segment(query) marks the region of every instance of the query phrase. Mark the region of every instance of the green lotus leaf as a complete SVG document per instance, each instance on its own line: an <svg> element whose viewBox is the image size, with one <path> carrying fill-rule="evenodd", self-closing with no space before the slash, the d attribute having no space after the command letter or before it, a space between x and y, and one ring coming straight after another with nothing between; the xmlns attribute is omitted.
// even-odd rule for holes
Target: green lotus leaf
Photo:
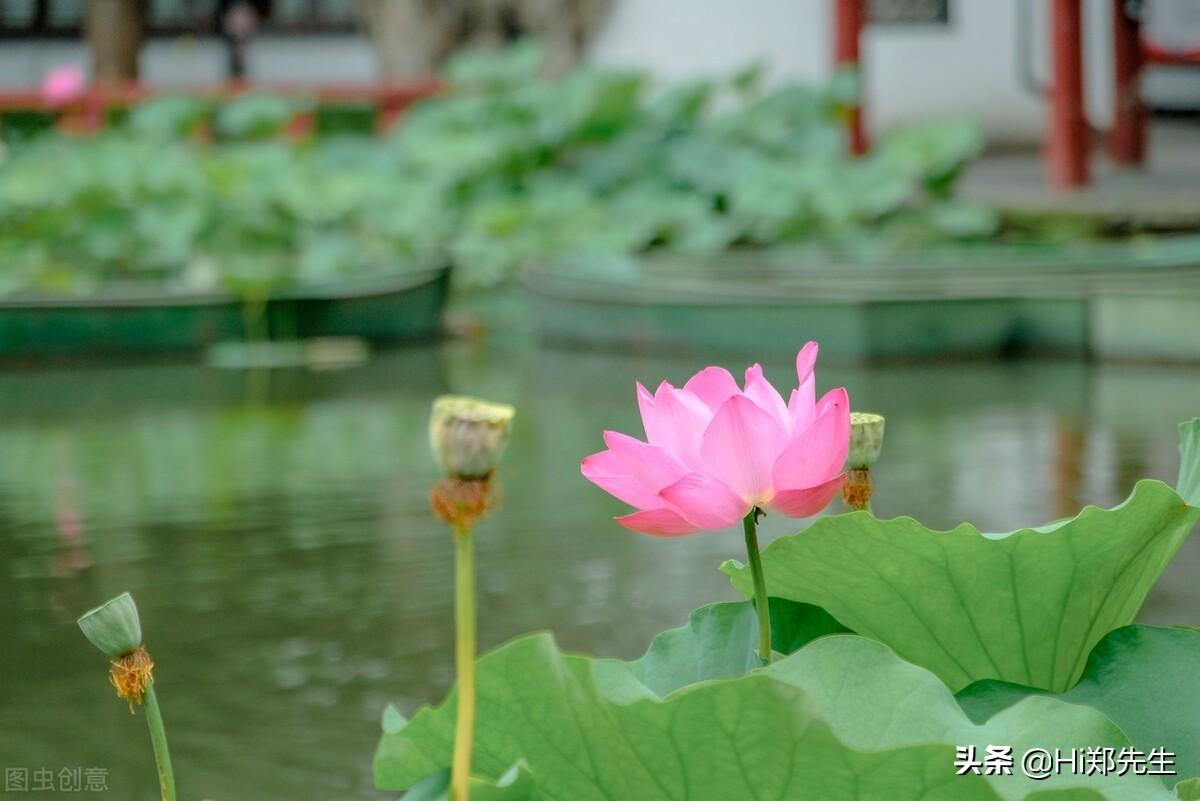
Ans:
<svg viewBox="0 0 1200 801"><path fill-rule="evenodd" d="M278 135L299 110L296 101L287 97L263 94L259 95L247 95L230 100L218 108L214 116L213 125L215 132L221 137L228 139L262 139Z"/></svg>
<svg viewBox="0 0 1200 801"><path fill-rule="evenodd" d="M639 681L661 697L687 685L709 680L742 676L762 664L757 654L758 630L757 617L751 602L733 602L708 605L692 611L687 625L658 634L644 656L631 662L597 662L597 669L602 670L612 666L631 671ZM792 654L814 639L828 634L847 633L847 629L818 607L772 597L770 601L773 647L781 654Z"/></svg>
<svg viewBox="0 0 1200 801"><path fill-rule="evenodd" d="M1197 506L1200 418L1182 425L1180 494L1157 480L1142 480L1124 503L1110 510L1087 506L1075 518L1006 534L985 534L966 522L949 531L932 531L909 517L881 521L866 512L824 517L800 534L775 540L762 553L769 594L819 606L855 632L887 644L902 657L932 671L955 691L982 679L997 679L1061 693L1076 684L1095 645L1110 631L1132 623L1150 589L1190 533L1200 513ZM741 593L752 595L750 569L732 561L721 566Z"/></svg>
<svg viewBox="0 0 1200 801"><path fill-rule="evenodd" d="M1200 777L1195 777L1181 782L1175 787L1178 801L1200 801Z"/></svg>
<svg viewBox="0 0 1200 801"><path fill-rule="evenodd" d="M1128 626L1109 633L1092 652L1079 683L1057 698L1070 703L1086 705L1103 712L1127 734L1134 745L1145 752L1158 747L1176 754L1175 767L1179 776L1200 775L1200 633L1200 629ZM987 679L964 688L956 697L969 716L978 723L1033 694L1043 694L1042 690Z"/></svg>
<svg viewBox="0 0 1200 801"><path fill-rule="evenodd" d="M481 658L477 674L478 708L473 765L482 776L501 775L520 759L528 765L539 801L636 801L764 799L861 799L969 801L976 799L1063 799L1127 801L1174 799L1174 795L1152 776L1056 776L1038 783L1019 775L955 775L955 746L1011 745L1017 755L1030 748L1128 747L1128 739L1097 710L1042 697L1028 698L979 726L970 721L935 674L903 661L882 644L846 633L821 637L790 656L741 677L700 681L662 696L638 678L648 665L561 654L548 634L523 637ZM375 757L375 780L382 789L405 790L446 768L452 749L456 699L453 693L443 705L421 709L405 727L384 734ZM740 653L748 647L738 636L724 646Z"/></svg>
<svg viewBox="0 0 1200 801"><path fill-rule="evenodd" d="M1200 417L1179 425L1181 464L1179 476L1177 483L1177 491L1186 502L1194 506L1200 506Z"/></svg>
<svg viewBox="0 0 1200 801"><path fill-rule="evenodd" d="M205 98L182 95L167 95L141 103L130 110L127 125L135 134L158 140L168 140L190 135L212 111L212 104Z"/></svg>
<svg viewBox="0 0 1200 801"><path fill-rule="evenodd" d="M513 766L498 779L494 781L471 776L469 795L475 801L531 801L535 798L533 778L521 762ZM452 801L450 790L450 769L443 769L414 784L404 797L404 801Z"/></svg>
<svg viewBox="0 0 1200 801"><path fill-rule="evenodd" d="M449 82L458 86L504 88L521 86L535 79L546 60L546 49L544 43L531 39L525 39L498 53L479 50L465 50L453 55L445 67L444 73Z"/></svg>

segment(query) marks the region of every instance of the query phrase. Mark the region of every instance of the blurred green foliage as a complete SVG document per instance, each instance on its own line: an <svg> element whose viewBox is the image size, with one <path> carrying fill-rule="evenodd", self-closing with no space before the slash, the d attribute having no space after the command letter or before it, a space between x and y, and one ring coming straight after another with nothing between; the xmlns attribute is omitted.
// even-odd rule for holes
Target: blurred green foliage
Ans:
<svg viewBox="0 0 1200 801"><path fill-rule="evenodd" d="M953 200L953 181L984 143L977 125L954 121L929 123L888 136L865 158L847 157L841 120L856 91L852 80L840 75L824 87L784 84L762 89L762 70L753 66L721 80L696 80L656 87L645 72L589 66L550 79L541 75L542 49L532 42L495 54L462 53L447 65L444 93L415 104L388 138L322 136L305 143L286 142L279 135L305 104L281 97L250 95L219 105L203 99L170 96L135 107L122 127L92 140L44 139L16 150L0 173L0 290L89 291L105 281L150 277L191 287L219 286L255 296L282 285L331 280L436 258L449 258L460 286L500 283L528 263L559 261L585 266L657 248L694 255L803 242L828 247L916 247L933 241L978 239L996 233L996 214Z"/></svg>
<svg viewBox="0 0 1200 801"><path fill-rule="evenodd" d="M44 138L20 151L0 171L0 293L88 294L113 283L152 281L180 291L228 291L257 299L281 288L381 275L438 260L444 235L439 201L421 183L396 180L398 166L387 150L366 140L333 138L303 145L272 139L211 145L117 131L90 139Z"/></svg>
<svg viewBox="0 0 1200 801"><path fill-rule="evenodd" d="M608 68L581 68L555 79L540 78L540 51L530 43L496 55L462 54L446 70L450 92L414 106L389 142L411 177L443 187L455 224L449 247L460 284L494 284L530 262L554 260L590 269L614 256L664 248L687 254L713 254L729 248L814 243L830 247L916 247L930 242L991 236L999 225L993 211L953 200L953 180L984 145L979 127L966 121L940 121L910 128L884 139L868 158L848 158L841 120L856 88L844 74L823 87L787 84L762 89L761 70L754 66L721 80L695 80L655 88L646 73Z"/></svg>

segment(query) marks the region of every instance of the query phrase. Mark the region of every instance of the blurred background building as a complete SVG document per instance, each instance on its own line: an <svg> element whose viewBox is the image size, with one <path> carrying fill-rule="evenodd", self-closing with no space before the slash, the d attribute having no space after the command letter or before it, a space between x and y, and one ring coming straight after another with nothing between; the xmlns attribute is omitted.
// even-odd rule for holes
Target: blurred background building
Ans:
<svg viewBox="0 0 1200 801"><path fill-rule="evenodd" d="M755 0L749 4L710 0L334 0L4 0L0 9L0 91L34 88L52 67L71 62L95 68L84 39L88 29L121 70L121 52L137 51L136 61L123 67L152 88L188 88L220 84L239 72L251 82L270 85L362 83L388 78L414 79L428 74L460 44L535 35L550 41L557 59L645 65L665 79L720 72L754 61L769 64L772 77L818 79L828 74L832 59L834 3L823 0ZM873 131L941 115L971 115L982 121L993 144L1024 144L1038 141L1044 126L1050 8L1049 0L872 0L863 49L865 108ZM1104 128L1113 114L1112 0L1084 0L1084 44L1087 115L1095 127ZM1191 0L1151 0L1139 4L1145 40L1166 52L1195 54L1200 46L1200 4ZM1142 93L1151 110L1188 111L1200 108L1200 73L1195 65L1154 65L1146 72Z"/></svg>

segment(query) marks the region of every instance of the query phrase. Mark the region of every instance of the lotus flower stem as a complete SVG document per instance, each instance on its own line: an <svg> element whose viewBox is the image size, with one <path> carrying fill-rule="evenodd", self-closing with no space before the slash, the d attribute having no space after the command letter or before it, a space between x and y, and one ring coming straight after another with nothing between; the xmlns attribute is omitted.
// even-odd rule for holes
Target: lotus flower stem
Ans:
<svg viewBox="0 0 1200 801"><path fill-rule="evenodd" d="M451 777L452 801L468 801L476 702L475 669L476 643L476 618L473 532L470 526L458 526L455 531L456 555L456 595L455 608L456 630L456 667L458 686L457 714Z"/></svg>
<svg viewBox="0 0 1200 801"><path fill-rule="evenodd" d="M752 574L755 591L755 601L759 627L759 655L764 665L770 662L772 653L769 603L757 535L757 518L763 512L757 507L753 507L743 520L748 560Z"/></svg>
<svg viewBox="0 0 1200 801"><path fill-rule="evenodd" d="M137 704L144 707L159 779L162 801L176 801L175 781L162 717L154 687L154 661L144 646L139 613L132 596L127 592L82 615L77 622L85 637L110 659L109 678L119 698L127 702L132 714Z"/></svg>
<svg viewBox="0 0 1200 801"><path fill-rule="evenodd" d="M467 396L442 396L434 400L429 427L431 449L444 475L430 493L431 509L436 517L451 527L455 541L455 611L456 631L455 654L458 691L456 725L451 771L451 798L455 801L468 801L476 705L475 665L476 649L476 616L473 524L496 506L497 493L492 480L496 464L507 443L515 410L510 406Z"/></svg>
<svg viewBox="0 0 1200 801"><path fill-rule="evenodd" d="M162 717L155 693L153 679L147 684L143 701L159 778L161 796L164 801L176 801L175 780Z"/></svg>

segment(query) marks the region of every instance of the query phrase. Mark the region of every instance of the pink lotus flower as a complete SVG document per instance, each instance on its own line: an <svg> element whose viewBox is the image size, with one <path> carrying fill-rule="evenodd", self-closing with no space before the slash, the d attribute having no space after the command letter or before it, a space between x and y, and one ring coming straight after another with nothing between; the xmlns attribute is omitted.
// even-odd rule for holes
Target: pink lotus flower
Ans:
<svg viewBox="0 0 1200 801"><path fill-rule="evenodd" d="M727 528L745 517L754 508L769 508L791 517L809 517L825 507L842 486L851 428L848 395L844 388L833 389L816 401L814 372L818 343L808 342L797 355L798 386L786 404L757 363L745 371L745 386L740 390L730 372L711 366L694 375L681 390L664 381L652 396L639 382L636 393L648 442L613 431L604 431L606 450L584 458L580 470L586 478L639 511L615 519L625 527L652 535L673 536Z"/></svg>
<svg viewBox="0 0 1200 801"><path fill-rule="evenodd" d="M40 92L43 100L47 105L58 106L64 105L78 98L83 93L86 81L86 77L82 68L77 65L62 65L52 69L45 77L42 82Z"/></svg>

